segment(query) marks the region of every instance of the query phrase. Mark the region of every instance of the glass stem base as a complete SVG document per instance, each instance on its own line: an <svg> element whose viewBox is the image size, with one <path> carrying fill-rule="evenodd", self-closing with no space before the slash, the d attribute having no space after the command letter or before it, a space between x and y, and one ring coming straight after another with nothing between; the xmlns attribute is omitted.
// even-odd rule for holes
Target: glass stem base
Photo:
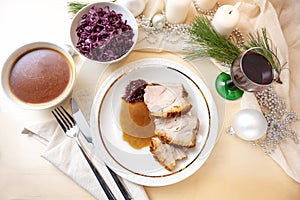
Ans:
<svg viewBox="0 0 300 200"><path fill-rule="evenodd" d="M215 84L216 89L219 95L227 100L234 100L238 99L242 96L244 92L242 90L235 86L229 74L223 72L221 73L220 73L216 79Z"/></svg>

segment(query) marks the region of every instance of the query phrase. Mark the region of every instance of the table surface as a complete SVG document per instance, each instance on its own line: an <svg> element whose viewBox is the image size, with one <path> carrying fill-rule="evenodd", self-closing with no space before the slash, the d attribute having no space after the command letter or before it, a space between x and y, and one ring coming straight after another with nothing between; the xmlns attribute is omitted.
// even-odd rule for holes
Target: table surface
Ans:
<svg viewBox="0 0 300 200"><path fill-rule="evenodd" d="M234 136L226 134L226 129L230 124L230 119L239 109L239 101L230 102L224 101L223 107L224 117L223 124L220 128L220 137L212 153L206 162L195 174L180 182L169 186L159 187L144 187L151 200L176 199L244 199L269 199L276 200L283 199L296 200L300 199L300 185L287 176L283 170L268 156L263 154L262 150ZM93 199L92 196L40 156L46 148L44 144L30 136L20 134L25 125L51 119L50 110L36 111L24 110L17 108L6 99L1 88L0 97L0 122L1 126L0 137L0 199L77 199L84 200ZM61 0L31 0L25 1L17 0L3 1L0 7L0 17L1 33L0 38L1 50L0 59L1 67L10 53L23 44L36 41L46 41L58 44L65 44L70 43L69 34L70 16L67 11L67 0Z"/></svg>

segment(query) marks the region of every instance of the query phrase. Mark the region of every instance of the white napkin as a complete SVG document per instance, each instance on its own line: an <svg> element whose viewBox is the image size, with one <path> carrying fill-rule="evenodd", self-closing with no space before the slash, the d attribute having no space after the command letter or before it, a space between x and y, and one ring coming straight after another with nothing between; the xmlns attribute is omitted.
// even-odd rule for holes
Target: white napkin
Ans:
<svg viewBox="0 0 300 200"><path fill-rule="evenodd" d="M42 156L69 177L75 182L90 193L97 199L102 200L107 198L104 192L98 182L95 176L91 170L82 153L76 143L73 139L66 136L55 120L51 120L49 121L43 122L36 124L31 125L25 128L21 133L28 134L33 134L39 140L47 145L46 149ZM122 195L109 172L104 163L94 159L93 160L97 168L113 192L115 196L118 200L124 199ZM135 199L148 200L147 194L145 192L143 186L138 185L123 179L123 182L126 186L128 190ZM89 151L90 145L89 148L85 148Z"/></svg>
<svg viewBox="0 0 300 200"><path fill-rule="evenodd" d="M254 30L261 27L266 27L269 34L270 38L278 49L278 57L281 63L282 64L287 63L281 75L282 84L273 83L273 86L276 93L283 101L286 105L288 111L296 111L300 118L300 109L298 100L300 96L299 91L300 87L299 78L298 78L300 70L298 64L299 61L295 62L298 58L300 49L299 43L300 37L300 26L299 19L300 15L296 8L299 4L294 0L288 0L280 3L275 0L273 0L273 5L268 1L264 0L265 1L254 0L255 4L248 7L247 11L242 18L240 25L246 25L243 30ZM296 181L300 183L300 143L297 144L290 139L286 139L279 144L274 153L269 156L276 161L288 175ZM260 108L253 94L245 93L241 102L241 109L250 108L260 110ZM296 131L299 140L300 138L300 122L291 123L291 128ZM281 15L283 16L277 16L276 10ZM299 30L297 31L291 31L292 30ZM289 47L287 44L289 41ZM274 4L276 11L273 6Z"/></svg>

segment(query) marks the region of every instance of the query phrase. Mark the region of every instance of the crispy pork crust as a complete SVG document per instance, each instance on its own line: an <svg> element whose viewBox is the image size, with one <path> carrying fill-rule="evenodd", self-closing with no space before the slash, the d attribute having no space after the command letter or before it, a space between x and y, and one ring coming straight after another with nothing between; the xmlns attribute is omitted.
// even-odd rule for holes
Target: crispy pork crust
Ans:
<svg viewBox="0 0 300 200"><path fill-rule="evenodd" d="M183 106L173 106L172 109L167 110L169 111L163 112L150 112L151 115L155 117L159 117L170 118L180 116L188 112L192 107L192 105L188 103L187 103Z"/></svg>
<svg viewBox="0 0 300 200"><path fill-rule="evenodd" d="M167 170L172 171L176 165L176 161L179 160L186 158L187 156L183 147L178 146L165 143L158 138L156 137L152 137L150 144L150 150L154 156Z"/></svg>
<svg viewBox="0 0 300 200"><path fill-rule="evenodd" d="M156 136L157 136L163 141L169 144L173 144L186 147L195 147L196 143L196 134L194 138L188 143L182 143L179 141L172 140L174 139L172 138L167 136L166 133L155 132Z"/></svg>

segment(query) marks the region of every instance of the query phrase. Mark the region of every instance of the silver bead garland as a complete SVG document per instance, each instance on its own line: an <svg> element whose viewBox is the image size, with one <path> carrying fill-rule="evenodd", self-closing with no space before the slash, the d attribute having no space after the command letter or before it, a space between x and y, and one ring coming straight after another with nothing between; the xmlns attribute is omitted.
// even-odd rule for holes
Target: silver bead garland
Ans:
<svg viewBox="0 0 300 200"><path fill-rule="evenodd" d="M195 8L197 12L202 14L205 15L210 16L214 16L214 14L215 14L217 10L220 6L219 2L217 2L213 9L209 10L205 10L200 8L197 3L196 0L194 0L192 1Z"/></svg>
<svg viewBox="0 0 300 200"><path fill-rule="evenodd" d="M190 35L191 25L185 24L175 24L169 23L166 19L165 14L163 11L160 15L160 13L154 15L151 20L143 15L136 16L136 20L139 26L140 27L144 29L146 35L146 39L150 44L154 44L158 41L157 36L162 32L164 41L175 44L181 40L190 40ZM238 48L242 48L244 46L245 40L243 34L237 29L236 29L229 35L228 39L230 40L237 45ZM155 25L153 21L157 16L158 14L160 17L164 17L164 20L161 20L166 24L162 25L160 21L159 26Z"/></svg>
<svg viewBox="0 0 300 200"><path fill-rule="evenodd" d="M236 30L235 28L231 34L230 34L228 39L232 41L234 43L235 43L238 48L240 48L244 47L245 43L245 39L242 33L236 28Z"/></svg>
<svg viewBox="0 0 300 200"><path fill-rule="evenodd" d="M153 24L152 19L147 18L143 15L139 15L136 19L139 26L144 29L146 35L146 39L150 44L154 44L159 41L157 40L158 34L162 33L164 41L171 43L176 43L180 41L181 40L186 40L190 39L190 34L189 32L191 28L191 26L187 24L172 24L165 20L165 25L161 27L157 27ZM163 12L162 14L158 14L164 16L165 18L165 13Z"/></svg>
<svg viewBox="0 0 300 200"><path fill-rule="evenodd" d="M287 111L286 107L284 103L277 95L273 88L269 86L269 88L255 94L262 111L266 119L268 124L268 128L266 132L266 136L262 139L252 142L254 145L259 146L263 148L265 154L272 154L280 142L288 138L292 139L296 143L298 143L298 138L296 132L289 127L290 123L298 121L299 119L296 113L291 111Z"/></svg>

